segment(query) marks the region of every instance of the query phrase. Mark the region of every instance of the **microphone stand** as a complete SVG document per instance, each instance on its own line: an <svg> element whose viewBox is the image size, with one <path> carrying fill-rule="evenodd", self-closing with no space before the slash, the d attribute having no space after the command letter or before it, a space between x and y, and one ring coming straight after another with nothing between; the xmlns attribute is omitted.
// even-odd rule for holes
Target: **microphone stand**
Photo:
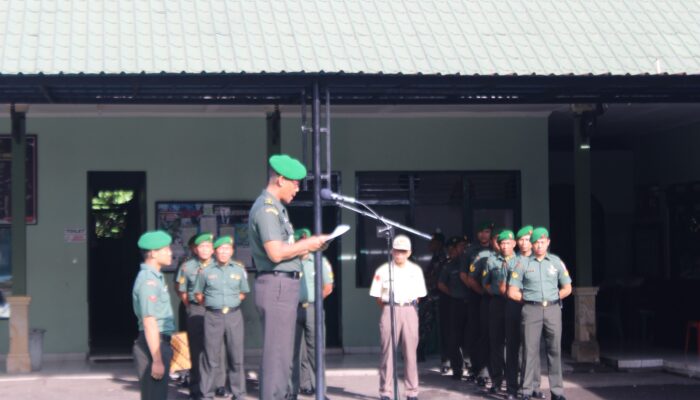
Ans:
<svg viewBox="0 0 700 400"><path fill-rule="evenodd" d="M387 264L389 272L389 295L391 344L394 400L398 400L398 384L396 362L396 353L397 349L396 338L395 304L394 297L394 264L391 252L394 235L394 228L398 228L424 238L430 240L432 236L408 227L399 223L385 218L379 215L370 207L361 201L355 200L356 203L366 208L369 212L361 210L355 207L349 205L340 200L335 200L337 206L350 210L359 214L376 220L384 224L384 227L378 228L378 234L386 237L387 249Z"/></svg>

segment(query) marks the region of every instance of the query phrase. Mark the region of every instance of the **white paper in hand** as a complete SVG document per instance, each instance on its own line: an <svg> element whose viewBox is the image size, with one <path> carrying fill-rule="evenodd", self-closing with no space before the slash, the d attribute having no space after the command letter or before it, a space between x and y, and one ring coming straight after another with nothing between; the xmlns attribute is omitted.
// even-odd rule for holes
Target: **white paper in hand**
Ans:
<svg viewBox="0 0 700 400"><path fill-rule="evenodd" d="M328 236L327 241L330 241L334 239L339 236L343 235L345 233L350 230L350 226L346 224L341 224L336 227L332 233Z"/></svg>

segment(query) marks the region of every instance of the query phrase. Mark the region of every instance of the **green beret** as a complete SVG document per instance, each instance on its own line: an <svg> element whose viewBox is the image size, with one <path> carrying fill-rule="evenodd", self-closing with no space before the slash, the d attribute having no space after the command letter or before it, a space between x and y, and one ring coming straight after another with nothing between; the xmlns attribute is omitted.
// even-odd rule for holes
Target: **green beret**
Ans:
<svg viewBox="0 0 700 400"><path fill-rule="evenodd" d="M205 233L201 233L195 237L194 244L198 245L205 242L213 242L214 238L213 234L209 232L203 232Z"/></svg>
<svg viewBox="0 0 700 400"><path fill-rule="evenodd" d="M477 232L480 232L489 229L493 230L493 223L488 221L481 221L477 226Z"/></svg>
<svg viewBox="0 0 700 400"><path fill-rule="evenodd" d="M544 237L549 238L549 233L546 228L542 227L538 227L533 230L530 240L534 244L539 238Z"/></svg>
<svg viewBox="0 0 700 400"><path fill-rule="evenodd" d="M285 154L277 154L279 155L274 155L269 158L269 164L275 172L284 177L291 180L300 180L305 178L307 174L306 167L299 161Z"/></svg>
<svg viewBox="0 0 700 400"><path fill-rule="evenodd" d="M164 231L159 230L157 231L150 231L143 233L140 237L138 241L138 247L143 250L155 250L160 249L171 245L172 239L170 235Z"/></svg>
<svg viewBox="0 0 700 400"><path fill-rule="evenodd" d="M234 244L234 240L231 235L226 235L219 238L215 241L213 245L215 249L223 245L232 245Z"/></svg>
<svg viewBox="0 0 700 400"><path fill-rule="evenodd" d="M514 238L514 234L511 230L505 229L501 231L498 236L498 242L500 242L504 240L513 240Z"/></svg>
<svg viewBox="0 0 700 400"><path fill-rule="evenodd" d="M516 235L516 239L519 239L525 236L533 234L532 233L534 228L530 225L528 225L523 227L519 230L518 231Z"/></svg>
<svg viewBox="0 0 700 400"><path fill-rule="evenodd" d="M295 229L294 236L295 240L299 240L304 236L308 237L312 236L312 235L311 231L307 228L301 228L296 230Z"/></svg>

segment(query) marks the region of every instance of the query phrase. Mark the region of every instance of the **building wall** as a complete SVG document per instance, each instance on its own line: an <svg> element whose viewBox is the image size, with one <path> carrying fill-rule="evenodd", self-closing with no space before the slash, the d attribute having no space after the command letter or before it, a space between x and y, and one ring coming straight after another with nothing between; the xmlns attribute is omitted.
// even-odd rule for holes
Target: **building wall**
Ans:
<svg viewBox="0 0 700 400"><path fill-rule="evenodd" d="M135 118L34 118L29 114L27 122L28 132L38 134L38 174L39 224L28 227L28 292L32 297L31 326L46 328L45 353L84 353L88 351L87 244L66 244L63 239L63 228L86 228L86 192L87 170L147 171L148 227L154 226L154 202L161 200L254 200L265 182L265 116L238 118L143 117ZM343 193L354 193L356 171L391 170L521 170L523 220L548 224L547 117L440 117L432 118L337 118L333 120L333 168L341 172ZM377 326L377 308L367 295L367 288L355 288L354 260L343 262L342 334L345 347L349 349L371 348L379 344L376 330L367 330L367 326ZM299 119L283 117L283 150L294 155L300 155ZM259 324L251 298L245 304L247 347L259 347ZM0 321L0 353L7 353L7 321ZM354 255L355 237L351 234L343 238L343 255ZM344 211L342 221L355 227L355 217ZM4 131L9 131L9 122L4 118L0 123Z"/></svg>

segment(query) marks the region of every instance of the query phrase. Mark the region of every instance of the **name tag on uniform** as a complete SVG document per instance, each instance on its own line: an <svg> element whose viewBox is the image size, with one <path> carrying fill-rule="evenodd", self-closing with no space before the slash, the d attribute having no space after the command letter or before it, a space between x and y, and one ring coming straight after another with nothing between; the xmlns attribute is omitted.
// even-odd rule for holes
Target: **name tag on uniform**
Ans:
<svg viewBox="0 0 700 400"><path fill-rule="evenodd" d="M207 278L211 280L213 280L217 279L217 275L215 274L209 274Z"/></svg>
<svg viewBox="0 0 700 400"><path fill-rule="evenodd" d="M231 274L230 277L230 278L235 280L239 280L241 279L239 275L235 274Z"/></svg>
<svg viewBox="0 0 700 400"><path fill-rule="evenodd" d="M555 275L557 271L556 272L556 268L552 265L550 265L548 271L549 274L551 275Z"/></svg>

